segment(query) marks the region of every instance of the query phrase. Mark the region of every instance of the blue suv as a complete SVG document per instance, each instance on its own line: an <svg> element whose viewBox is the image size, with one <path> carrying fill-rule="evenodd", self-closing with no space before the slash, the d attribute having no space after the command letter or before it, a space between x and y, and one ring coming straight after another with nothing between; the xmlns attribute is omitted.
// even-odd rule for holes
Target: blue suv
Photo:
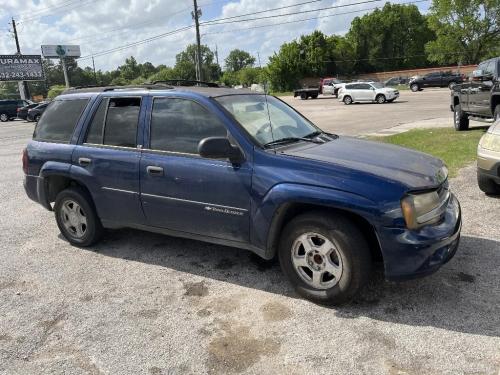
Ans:
<svg viewBox="0 0 500 375"><path fill-rule="evenodd" d="M336 304L350 300L369 278L373 262L382 260L387 280L400 280L430 274L452 258L458 246L461 226L460 205L448 187L447 170L442 161L425 154L394 146L324 132L278 98L249 91L210 87L173 87L157 84L143 87L74 89L56 98L44 112L23 155L24 184L28 197L53 211L60 231L72 245L89 246L99 240L105 228L130 227L250 250L266 260L278 256L283 271L299 294L319 303Z"/></svg>

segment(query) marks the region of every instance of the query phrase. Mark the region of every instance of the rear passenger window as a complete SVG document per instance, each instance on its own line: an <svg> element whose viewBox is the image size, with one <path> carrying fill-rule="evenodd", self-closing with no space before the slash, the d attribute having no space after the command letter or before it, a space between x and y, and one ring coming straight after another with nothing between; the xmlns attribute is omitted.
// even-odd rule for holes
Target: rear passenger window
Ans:
<svg viewBox="0 0 500 375"><path fill-rule="evenodd" d="M137 129L141 102L141 98L112 98L108 99L103 99L94 115L88 131L85 143L94 144L100 144L125 147L136 147Z"/></svg>
<svg viewBox="0 0 500 375"><path fill-rule="evenodd" d="M47 141L61 143L69 143L75 127L82 113L88 102L88 99L75 99L73 100L56 100L49 104L36 126L33 138L36 140Z"/></svg>
<svg viewBox="0 0 500 375"><path fill-rule="evenodd" d="M200 105L190 100L174 98L158 98L154 100L151 122L150 134L151 149L181 153L198 154L198 143L203 139L207 137L227 136L227 132L225 127L217 117Z"/></svg>

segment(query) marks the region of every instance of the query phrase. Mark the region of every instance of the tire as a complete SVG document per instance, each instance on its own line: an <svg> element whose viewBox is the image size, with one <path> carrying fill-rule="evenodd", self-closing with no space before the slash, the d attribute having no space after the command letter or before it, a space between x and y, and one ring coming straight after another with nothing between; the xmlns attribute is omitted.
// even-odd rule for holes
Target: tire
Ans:
<svg viewBox="0 0 500 375"><path fill-rule="evenodd" d="M0 114L0 121L3 122L7 122L9 119L8 115L4 113Z"/></svg>
<svg viewBox="0 0 500 375"><path fill-rule="evenodd" d="M41 115L36 115L34 119L35 122L38 122L40 119Z"/></svg>
<svg viewBox="0 0 500 375"><path fill-rule="evenodd" d="M457 83L453 81L448 84L448 88L451 90L453 90L454 87Z"/></svg>
<svg viewBox="0 0 500 375"><path fill-rule="evenodd" d="M461 111L461 107L460 104L456 104L454 108L454 124L455 130L460 131L468 130L469 126L469 119L467 114Z"/></svg>
<svg viewBox="0 0 500 375"><path fill-rule="evenodd" d="M93 201L86 191L78 187L72 187L64 190L59 193L56 198L54 209L57 224L64 237L73 245L80 247L87 247L92 245L98 241L102 236L103 232L103 227L94 207ZM83 215L85 222L85 226L82 225L80 220ZM67 228L71 225L73 229ZM78 209L75 204L80 207ZM74 213L71 216L70 212Z"/></svg>
<svg viewBox="0 0 500 375"><path fill-rule="evenodd" d="M347 95L345 97L344 95L343 101L345 105L349 105L352 104L353 100L352 100L351 96Z"/></svg>
<svg viewBox="0 0 500 375"><path fill-rule="evenodd" d="M337 305L347 302L353 298L363 285L369 280L371 268L371 254L367 243L361 231L348 219L340 215L332 215L328 212L316 211L298 216L287 224L281 236L279 250L279 257L281 268L299 295L316 303L328 305ZM317 255L318 244L326 244L331 246L326 255ZM336 277L324 270L312 272L312 267L326 267L334 270L340 274ZM319 287L313 286L313 275L319 272L321 276L316 281L323 285ZM304 263L306 267L298 266L293 259L297 259ZM303 241L313 246L309 246L310 251L306 252L306 247L302 246ZM321 259L322 265L316 262ZM336 264L336 268L330 268ZM329 249L328 245L324 249Z"/></svg>
<svg viewBox="0 0 500 375"><path fill-rule="evenodd" d="M500 120L500 104L496 105L494 112L494 120L497 121L495 120Z"/></svg>
<svg viewBox="0 0 500 375"><path fill-rule="evenodd" d="M488 177L483 175L479 172L477 174L478 187L479 185L480 190L489 195L496 195L500 194L500 186L495 183L492 179Z"/></svg>
<svg viewBox="0 0 500 375"><path fill-rule="evenodd" d="M385 95L381 94L378 94L376 98L376 102L379 104L383 104L386 102L386 98Z"/></svg>
<svg viewBox="0 0 500 375"><path fill-rule="evenodd" d="M307 100L307 98L308 98L306 93L301 93L300 97L301 97L302 100Z"/></svg>
<svg viewBox="0 0 500 375"><path fill-rule="evenodd" d="M415 83L415 84L410 85L410 88L412 92L418 92L420 90L420 86L419 85Z"/></svg>

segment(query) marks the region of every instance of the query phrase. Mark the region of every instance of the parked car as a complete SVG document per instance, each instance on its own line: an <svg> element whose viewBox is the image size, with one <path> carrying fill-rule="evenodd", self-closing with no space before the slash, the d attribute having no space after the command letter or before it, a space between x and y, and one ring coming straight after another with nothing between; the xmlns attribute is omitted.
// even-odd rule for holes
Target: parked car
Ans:
<svg viewBox="0 0 500 375"><path fill-rule="evenodd" d="M387 102L392 102L399 97L399 91L391 88L385 87L382 83L374 82L369 83L360 82L346 84L339 92L339 101L343 101L347 105L357 102L376 102L380 104Z"/></svg>
<svg viewBox="0 0 500 375"><path fill-rule="evenodd" d="M28 109L29 110L36 107L43 103L32 103L17 109L17 118L24 120L27 120L28 113Z"/></svg>
<svg viewBox="0 0 500 375"><path fill-rule="evenodd" d="M27 120L29 121L33 121L38 122L41 117L41 116L47 107L49 103L43 103L33 108L28 110Z"/></svg>
<svg viewBox="0 0 500 375"><path fill-rule="evenodd" d="M0 100L0 121L5 122L16 118L17 116L18 109L30 104L31 102L26 100L18 99L8 99L6 100Z"/></svg>
<svg viewBox="0 0 500 375"><path fill-rule="evenodd" d="M455 85L463 82L463 76L460 74L455 74L451 72L433 72L427 74L424 76L418 76L413 78L409 83L411 91L416 92L421 90L426 87L449 87L451 90Z"/></svg>
<svg viewBox="0 0 500 375"><path fill-rule="evenodd" d="M352 298L369 278L373 260L383 260L386 279L398 280L427 275L435 271L455 255L462 225L459 202L449 190L446 165L440 160L422 153L387 144L336 135L323 131L278 98L242 89L150 85L137 88L70 90L49 104L23 154L24 186L29 197L54 213L57 224L64 237L75 246L91 246L101 238L104 228L130 227L250 250L265 259L279 258L282 269L299 294L316 302L328 304L342 303Z"/></svg>
<svg viewBox="0 0 500 375"><path fill-rule="evenodd" d="M500 118L489 128L486 134L485 133L479 142L477 156L477 177L479 188L484 192L488 194L500 194Z"/></svg>
<svg viewBox="0 0 500 375"><path fill-rule="evenodd" d="M473 72L472 80L463 83L454 87L451 93L451 103L450 108L454 113L454 126L456 130L468 130L470 118L481 121L491 121L500 119L500 56L483 62L478 65L478 69Z"/></svg>
<svg viewBox="0 0 500 375"><path fill-rule="evenodd" d="M302 100L306 100L309 98L315 99L318 97L319 93L319 89L317 88L305 88L301 89L298 89L294 90L294 97L295 97L299 96Z"/></svg>
<svg viewBox="0 0 500 375"><path fill-rule="evenodd" d="M388 79L384 82L385 87L386 86L390 86L407 85L409 81L410 80L406 77L393 77Z"/></svg>
<svg viewBox="0 0 500 375"><path fill-rule="evenodd" d="M343 81L336 79L332 79L325 83L324 83L322 91L323 96L324 95L335 95L338 99L338 93L341 88L345 85Z"/></svg>

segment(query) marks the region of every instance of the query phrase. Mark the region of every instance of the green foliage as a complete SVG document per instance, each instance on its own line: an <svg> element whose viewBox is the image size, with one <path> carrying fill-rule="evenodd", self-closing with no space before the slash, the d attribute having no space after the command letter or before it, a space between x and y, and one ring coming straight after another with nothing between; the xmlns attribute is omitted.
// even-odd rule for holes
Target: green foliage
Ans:
<svg viewBox="0 0 500 375"><path fill-rule="evenodd" d="M185 50L176 55L176 62L174 69L177 79L196 80L196 44L189 44ZM215 63L214 60L215 56L208 46L203 45L201 46L202 78L206 81L214 81L218 80L221 74L220 66Z"/></svg>
<svg viewBox="0 0 500 375"><path fill-rule="evenodd" d="M236 72L244 68L248 68L253 66L255 62L255 57L251 56L248 52L238 49L235 49L230 52L225 60L226 71L232 72Z"/></svg>
<svg viewBox="0 0 500 375"><path fill-rule="evenodd" d="M174 79L176 78L176 75L175 70L169 67L165 67L153 74L148 77L148 81L151 82L158 81L162 81Z"/></svg>
<svg viewBox="0 0 500 375"><path fill-rule="evenodd" d="M48 92L47 97L49 99L53 99L57 96L61 94L66 88L64 85L55 85L51 86Z"/></svg>
<svg viewBox="0 0 500 375"><path fill-rule="evenodd" d="M429 29L425 17L419 13L418 6L386 3L382 9L378 9L364 16L355 18L346 37L348 41L352 46L357 61L352 61L352 69L354 73L382 71L387 71L420 67L424 67L429 64L423 51L425 44L434 38L433 32Z"/></svg>
<svg viewBox="0 0 500 375"><path fill-rule="evenodd" d="M430 9L429 26L436 34L436 39L429 42L425 47L430 60L442 64L456 63L471 64L478 63L482 60L497 55L500 51L500 0L434 0Z"/></svg>

